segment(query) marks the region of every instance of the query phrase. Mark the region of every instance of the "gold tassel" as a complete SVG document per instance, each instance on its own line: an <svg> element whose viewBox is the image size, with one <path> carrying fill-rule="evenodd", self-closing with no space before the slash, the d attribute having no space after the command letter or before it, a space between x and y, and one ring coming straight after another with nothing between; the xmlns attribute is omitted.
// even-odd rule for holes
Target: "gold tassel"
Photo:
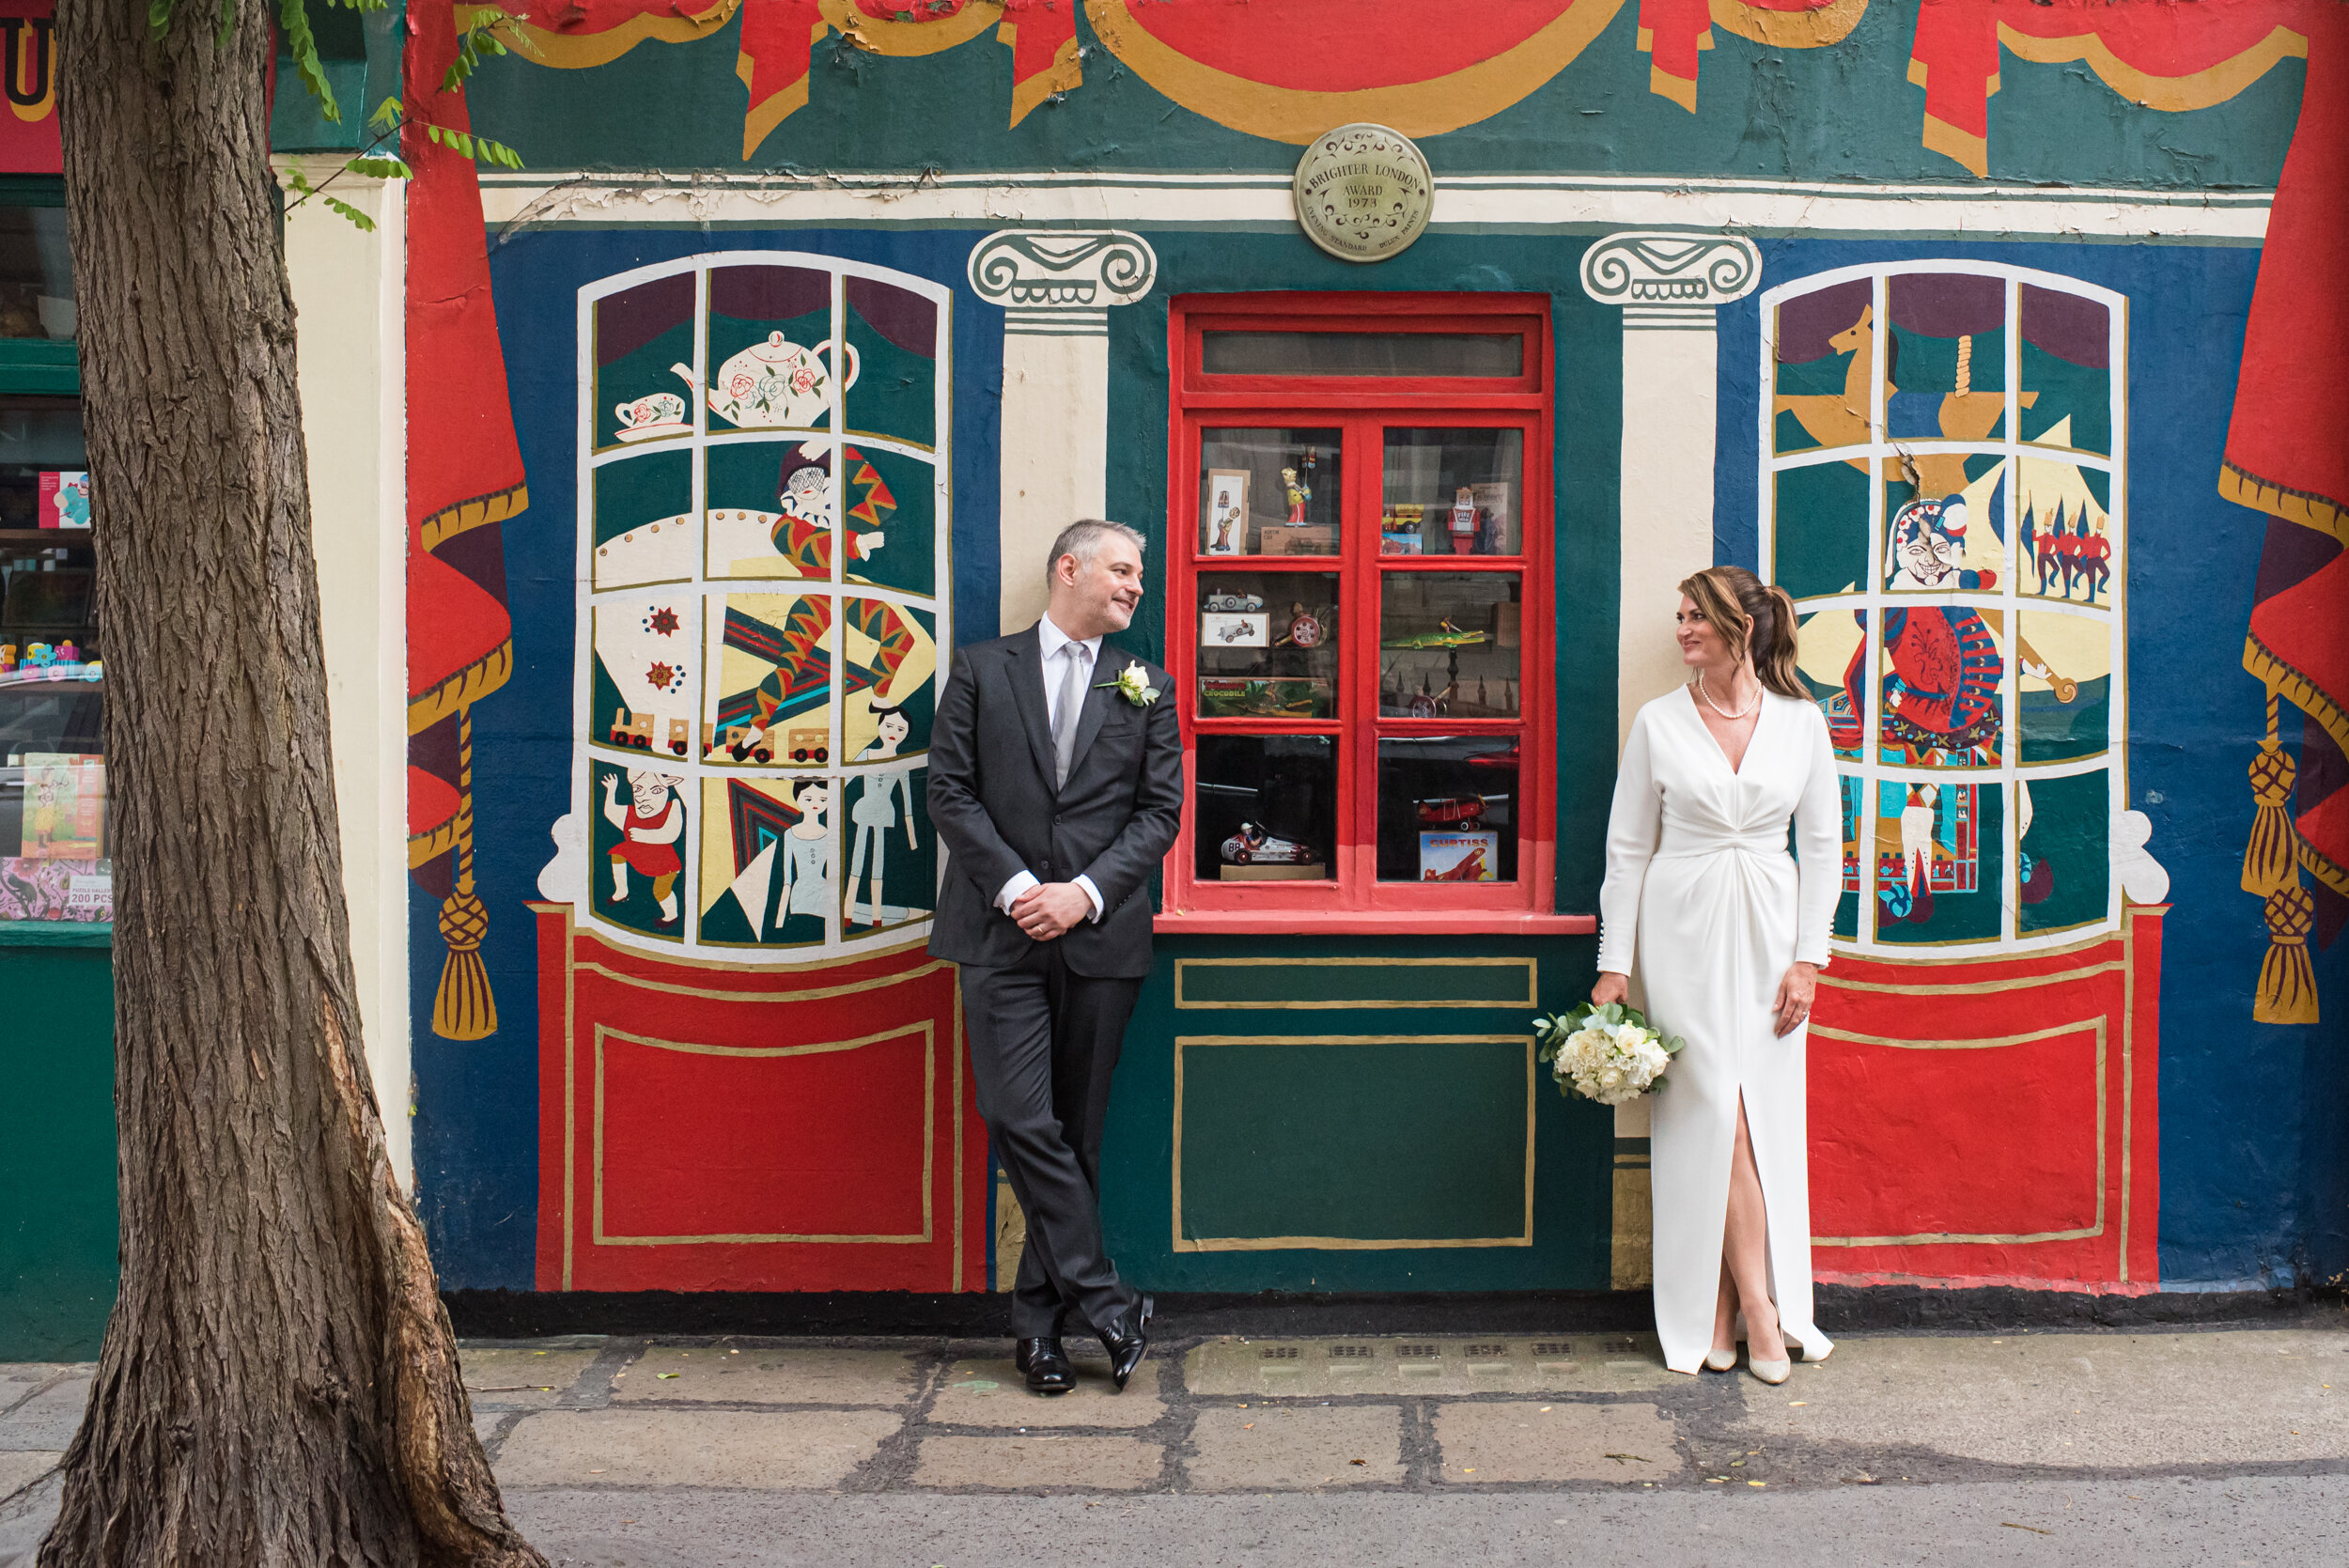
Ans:
<svg viewBox="0 0 2349 1568"><path fill-rule="evenodd" d="M2267 899L2264 911L2271 942L2262 964L2253 1015L2256 1022L2279 1024L2316 1024L2319 1020L2318 999L2306 940L2313 926L2314 898L2306 889L2297 884L2296 872L2294 885L2277 891Z"/></svg>
<svg viewBox="0 0 2349 1568"><path fill-rule="evenodd" d="M2287 804L2296 779L2296 764L2279 746L2279 702L2276 686L2267 689L2265 739L2248 770L2257 807L2240 877L2244 891L2262 897L2270 943L2261 967L2253 1011L2254 1021L2281 1024L2315 1024L2318 1020L2318 1001L2306 940L2313 928L2314 898L2301 884L2296 859L2296 831Z"/></svg>
<svg viewBox="0 0 2349 1568"><path fill-rule="evenodd" d="M437 926L449 951L436 993L432 1022L435 1034L453 1040L479 1040L498 1030L494 998L479 950L489 929L488 910L474 890L471 719L469 707L459 712L459 799L455 835L456 877L453 891L442 907Z"/></svg>

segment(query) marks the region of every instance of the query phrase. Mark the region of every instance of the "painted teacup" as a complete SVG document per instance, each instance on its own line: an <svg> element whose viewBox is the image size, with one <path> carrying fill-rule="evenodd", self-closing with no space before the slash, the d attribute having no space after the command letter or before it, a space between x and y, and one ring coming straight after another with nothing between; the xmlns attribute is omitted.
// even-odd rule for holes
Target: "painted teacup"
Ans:
<svg viewBox="0 0 2349 1568"><path fill-rule="evenodd" d="M676 394L661 393L640 397L631 402L615 404L615 412L619 425L625 429L680 424L684 421L686 407L683 397Z"/></svg>

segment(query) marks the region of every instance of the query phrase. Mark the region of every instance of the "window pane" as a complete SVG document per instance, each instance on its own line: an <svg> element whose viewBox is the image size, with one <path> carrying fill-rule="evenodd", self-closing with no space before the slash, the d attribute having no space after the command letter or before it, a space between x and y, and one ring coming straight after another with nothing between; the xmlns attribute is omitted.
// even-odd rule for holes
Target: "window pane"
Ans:
<svg viewBox="0 0 2349 1568"><path fill-rule="evenodd" d="M1519 713L1520 584L1515 573L1450 573L1391 571L1382 578L1379 712L1388 717L1513 718Z"/></svg>
<svg viewBox="0 0 2349 1568"><path fill-rule="evenodd" d="M76 304L67 234L66 210L61 207L0 207L0 337L68 340L77 336Z"/></svg>
<svg viewBox="0 0 2349 1568"><path fill-rule="evenodd" d="M1335 555L1339 550L1341 435L1337 428L1225 428L1203 429L1200 503L1200 550L1207 555L1283 554Z"/></svg>
<svg viewBox="0 0 2349 1568"><path fill-rule="evenodd" d="M1196 844L1195 874L1203 880L1327 880L1335 836L1336 737L1329 736L1244 736L1203 735L1198 737L1193 822Z"/></svg>
<svg viewBox="0 0 2349 1568"><path fill-rule="evenodd" d="M1348 332L1208 332L1203 334L1202 368L1209 374L1517 378L1524 373L1521 334L1360 333Z"/></svg>
<svg viewBox="0 0 2349 1568"><path fill-rule="evenodd" d="M1339 579L1335 573L1203 573L1198 584L1198 714L1203 717L1264 717L1329 718L1337 713Z"/></svg>
<svg viewBox="0 0 2349 1568"><path fill-rule="evenodd" d="M1516 554L1521 552L1522 432L1516 428L1391 428L1385 432L1382 507L1382 553Z"/></svg>
<svg viewBox="0 0 2349 1568"><path fill-rule="evenodd" d="M1378 743L1377 874L1381 881L1516 881L1517 874L1516 801L1519 777L1519 749L1515 737L1385 737Z"/></svg>

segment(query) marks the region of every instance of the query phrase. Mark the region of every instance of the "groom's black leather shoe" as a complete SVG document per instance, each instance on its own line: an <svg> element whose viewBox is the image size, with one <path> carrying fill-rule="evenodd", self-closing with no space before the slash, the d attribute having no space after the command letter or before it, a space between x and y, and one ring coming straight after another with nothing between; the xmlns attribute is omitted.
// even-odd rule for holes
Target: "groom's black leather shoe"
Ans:
<svg viewBox="0 0 2349 1568"><path fill-rule="evenodd" d="M1144 1358L1147 1349L1146 1328L1155 1310L1152 1298L1144 1295L1139 1304L1108 1327L1097 1330L1110 1358L1112 1378L1121 1392L1135 1370Z"/></svg>
<svg viewBox="0 0 2349 1568"><path fill-rule="evenodd" d="M1061 1340L1056 1337L1035 1337L1018 1341L1015 1349L1015 1366L1023 1374L1029 1390L1039 1395L1058 1395L1071 1390L1075 1385L1074 1370L1065 1352Z"/></svg>

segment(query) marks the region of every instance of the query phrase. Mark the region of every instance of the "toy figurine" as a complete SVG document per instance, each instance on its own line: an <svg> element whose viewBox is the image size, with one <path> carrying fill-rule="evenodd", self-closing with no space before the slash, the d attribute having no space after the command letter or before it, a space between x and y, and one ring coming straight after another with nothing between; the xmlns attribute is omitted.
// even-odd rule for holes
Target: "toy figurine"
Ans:
<svg viewBox="0 0 2349 1568"><path fill-rule="evenodd" d="M1471 552L1476 535L1478 511L1470 488L1463 486L1455 490L1455 502L1449 514L1449 531L1452 549L1455 554L1467 554Z"/></svg>
<svg viewBox="0 0 2349 1568"><path fill-rule="evenodd" d="M1310 478L1300 478L1299 471L1293 468L1283 468L1281 472L1289 505L1286 526L1301 527L1306 525L1305 505L1311 498Z"/></svg>

